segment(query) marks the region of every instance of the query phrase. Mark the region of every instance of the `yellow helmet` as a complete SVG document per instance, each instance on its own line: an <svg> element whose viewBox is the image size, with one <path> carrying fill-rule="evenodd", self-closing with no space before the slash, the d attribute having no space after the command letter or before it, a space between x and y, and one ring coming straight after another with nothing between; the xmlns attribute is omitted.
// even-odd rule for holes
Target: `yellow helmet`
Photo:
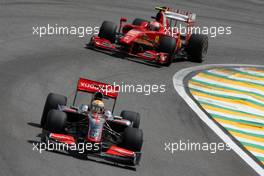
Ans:
<svg viewBox="0 0 264 176"><path fill-rule="evenodd" d="M92 101L91 107L91 111L94 113L103 113L104 111L104 105L103 101L99 100L96 100Z"/></svg>

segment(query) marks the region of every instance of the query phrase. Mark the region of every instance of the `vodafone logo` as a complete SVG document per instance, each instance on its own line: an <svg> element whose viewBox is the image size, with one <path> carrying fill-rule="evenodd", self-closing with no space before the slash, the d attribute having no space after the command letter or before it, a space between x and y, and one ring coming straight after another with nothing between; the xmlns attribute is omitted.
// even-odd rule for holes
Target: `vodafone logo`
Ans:
<svg viewBox="0 0 264 176"><path fill-rule="evenodd" d="M77 90L80 91L84 91L92 93L99 92L100 92L104 95L111 96L109 97L116 98L118 95L118 88L119 87L108 84L103 83L90 80L82 78L80 78L77 85Z"/></svg>
<svg viewBox="0 0 264 176"><path fill-rule="evenodd" d="M102 91L107 90L107 86L98 84L90 84L86 82L80 82L80 87L84 88L89 89L100 91L101 90Z"/></svg>

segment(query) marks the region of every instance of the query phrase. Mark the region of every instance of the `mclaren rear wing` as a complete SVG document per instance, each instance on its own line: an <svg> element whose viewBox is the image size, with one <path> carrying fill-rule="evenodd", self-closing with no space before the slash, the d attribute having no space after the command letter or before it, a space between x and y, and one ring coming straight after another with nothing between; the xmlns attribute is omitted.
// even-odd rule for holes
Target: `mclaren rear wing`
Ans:
<svg viewBox="0 0 264 176"><path fill-rule="evenodd" d="M114 109L116 100L118 96L119 88L119 86L116 86L100 82L87 79L83 78L79 78L77 85L77 86L73 103L73 105L74 107L75 103L78 92L84 92L93 94L97 92L101 92L105 98L109 98L114 99L114 104L112 112Z"/></svg>
<svg viewBox="0 0 264 176"><path fill-rule="evenodd" d="M79 78L77 86L77 91L81 91L91 93L100 92L105 96L115 99L116 99L118 95L119 87L117 86L112 85L104 83L91 80L90 80L83 78Z"/></svg>

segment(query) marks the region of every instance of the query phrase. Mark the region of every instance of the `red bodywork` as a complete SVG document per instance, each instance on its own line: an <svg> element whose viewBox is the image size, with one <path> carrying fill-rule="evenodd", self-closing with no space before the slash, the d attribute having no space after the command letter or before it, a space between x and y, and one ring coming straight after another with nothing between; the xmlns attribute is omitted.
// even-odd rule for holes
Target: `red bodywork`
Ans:
<svg viewBox="0 0 264 176"><path fill-rule="evenodd" d="M160 26L159 30L154 31L149 28L150 23L146 22L142 22L139 26L130 24L122 24L127 20L121 16L120 21L119 32L116 43L111 43L109 40L95 36L92 37L88 46L110 51L115 52L119 52L127 54L130 56L154 62L162 65L168 63L171 59L171 55L158 51L159 41L160 37L165 36L172 36L176 41L176 46L173 53L177 54L181 50L183 45L182 43L181 34L170 29L174 27L171 21L168 17L171 13L178 15L179 19L175 20L186 22L188 28L192 26L194 21L190 18L192 14L188 12L180 12L180 11L163 7L161 8L155 8L159 11L154 21L159 22ZM191 34L187 33L184 37L184 43L187 44ZM139 45L144 45L148 49L134 49Z"/></svg>
<svg viewBox="0 0 264 176"><path fill-rule="evenodd" d="M133 158L136 156L135 152L119 147L115 145L113 145L109 147L105 153L106 154L115 156ZM63 143L69 145L77 145L76 141L74 137L69 135L54 133L50 133L49 136L49 138L59 143Z"/></svg>
<svg viewBox="0 0 264 176"><path fill-rule="evenodd" d="M168 54L166 53L156 52L158 51L152 50L148 50L143 52L135 53L123 51L118 48L117 47L116 45L111 43L110 41L106 39L100 38L97 36L93 36L91 39L92 44L97 47L101 49L118 52L123 52L133 57L137 57L142 59L155 62L160 64L164 64L167 62Z"/></svg>
<svg viewBox="0 0 264 176"><path fill-rule="evenodd" d="M134 52L133 47L137 44L143 44L150 47L150 48L154 48L157 44L158 40L160 36L165 35L165 31L164 30L158 31L149 31L147 27L143 24L140 26L136 26L129 24L127 24L123 26L123 32L125 32L126 28L134 28L125 33L124 37L119 38L118 42L120 45L117 45L112 43L108 40L97 36L92 36L90 45L91 44L96 47L102 49L118 52L122 52L129 55L130 56L143 59L146 60L155 62L159 64L164 64L166 63L168 58L168 54L157 51L153 49L151 50L143 50L138 52ZM122 46L127 47L124 51L122 48Z"/></svg>

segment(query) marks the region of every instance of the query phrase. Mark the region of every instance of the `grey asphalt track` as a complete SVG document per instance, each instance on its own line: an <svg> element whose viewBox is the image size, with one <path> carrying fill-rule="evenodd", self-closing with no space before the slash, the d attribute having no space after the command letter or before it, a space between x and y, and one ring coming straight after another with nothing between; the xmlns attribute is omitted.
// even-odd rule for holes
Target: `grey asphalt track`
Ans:
<svg viewBox="0 0 264 176"><path fill-rule="evenodd" d="M173 86L172 77L179 69L199 65L191 62L177 62L168 67L158 68L132 61L111 56L83 48L90 37L80 38L76 36L54 35L40 38L32 33L32 26L43 26L48 24L92 26L99 26L104 19L118 22L119 16L126 16L130 21L135 17L147 18L154 14L153 7L158 4L181 8L195 12L198 16L198 25L215 26L220 25L232 27L232 35L210 38L209 51L204 64L230 63L247 64L263 64L264 37L263 32L264 22L263 2L259 0L225 0L221 1L199 0L186 1L180 0L176 2L172 0L155 1L145 0L138 1L134 0L99 1L79 0L72 1L68 0L31 1L21 0L0 0L0 9L0 97L0 137L1 141L0 154L0 175L6 176L61 175L85 175L100 176L135 175L146 176L150 175L161 176L165 175L198 176L221 176L225 175L252 176L257 175L248 165L233 152L218 152L214 154L196 151L188 152L178 151L172 155L164 150L164 142L172 142L180 140L198 142L221 142L219 138L204 124L177 94ZM141 126L144 130L144 137L143 156L141 164L136 171L96 162L82 160L52 152L45 152L41 154L32 150L32 145L29 141L40 140L36 136L41 132L40 128L34 127L34 123L39 123L45 99L49 92L54 92L70 96L71 101L76 81L81 76L107 82L124 82L132 84L166 84L166 92L162 94L154 94L147 96L141 94L121 93L116 109L117 114L124 108L140 112L142 117Z"/></svg>

